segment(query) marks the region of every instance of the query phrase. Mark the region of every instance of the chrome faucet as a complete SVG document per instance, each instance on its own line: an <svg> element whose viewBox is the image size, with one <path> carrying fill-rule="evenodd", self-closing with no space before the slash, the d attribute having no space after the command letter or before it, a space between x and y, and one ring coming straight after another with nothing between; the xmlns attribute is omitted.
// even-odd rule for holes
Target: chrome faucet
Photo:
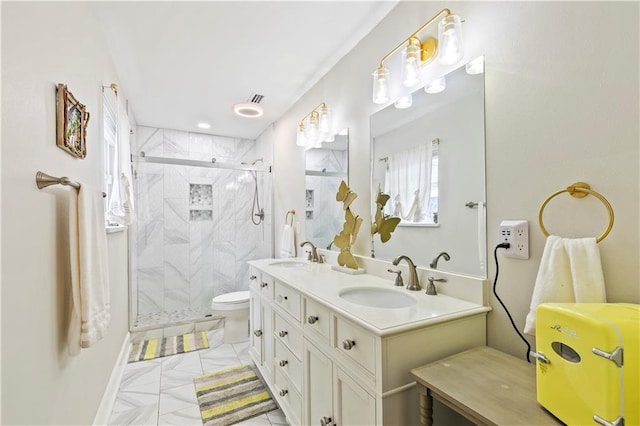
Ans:
<svg viewBox="0 0 640 426"><path fill-rule="evenodd" d="M442 257L446 260L444 261L448 261L450 260L450 256L449 254L445 252L441 252L436 256L430 264L430 268L435 269L437 269L437 265L440 258L441 257Z"/></svg>
<svg viewBox="0 0 640 426"><path fill-rule="evenodd" d="M311 247L311 251L308 256L308 260L312 262L319 262L319 258L317 252L317 250L313 243L309 241L304 241L306 242L301 243L300 247L304 247L308 243Z"/></svg>
<svg viewBox="0 0 640 426"><path fill-rule="evenodd" d="M417 291L421 289L419 281L416 270L416 266L408 256L402 255L397 257L392 261L393 265L397 266L401 260L405 259L409 267L409 282L406 288L408 290Z"/></svg>

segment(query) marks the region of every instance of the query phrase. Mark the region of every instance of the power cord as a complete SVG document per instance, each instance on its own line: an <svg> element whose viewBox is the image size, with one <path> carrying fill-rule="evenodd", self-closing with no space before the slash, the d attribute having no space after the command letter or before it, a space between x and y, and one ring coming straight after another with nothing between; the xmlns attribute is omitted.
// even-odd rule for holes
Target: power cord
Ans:
<svg viewBox="0 0 640 426"><path fill-rule="evenodd" d="M521 333L518 329L510 313L507 308L498 295L496 289L499 271L499 265L497 255L497 251L499 248L503 248L507 249L511 247L509 243L501 243L496 246L494 250L494 256L496 268L496 272L493 284L493 293L500 304L506 313L514 329L519 336L525 343L527 346L526 358L529 363L531 362L530 359L531 346L524 336Z"/></svg>

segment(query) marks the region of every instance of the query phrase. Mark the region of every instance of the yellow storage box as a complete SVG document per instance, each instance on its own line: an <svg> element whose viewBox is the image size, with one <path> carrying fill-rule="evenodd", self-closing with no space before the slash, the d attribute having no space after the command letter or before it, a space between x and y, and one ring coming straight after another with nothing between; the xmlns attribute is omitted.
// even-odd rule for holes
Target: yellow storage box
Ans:
<svg viewBox="0 0 640 426"><path fill-rule="evenodd" d="M569 425L587 425L591 424L614 425L640 425L640 349L640 305L617 303L545 303L538 306L536 313L536 327L537 363L536 374L538 402L563 422Z"/></svg>

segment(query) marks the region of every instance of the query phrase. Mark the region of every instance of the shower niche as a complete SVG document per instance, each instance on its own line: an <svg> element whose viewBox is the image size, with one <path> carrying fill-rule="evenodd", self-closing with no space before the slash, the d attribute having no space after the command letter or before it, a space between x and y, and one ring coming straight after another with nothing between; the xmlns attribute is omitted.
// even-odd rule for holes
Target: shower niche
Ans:
<svg viewBox="0 0 640 426"><path fill-rule="evenodd" d="M131 304L130 321L132 330L142 330L210 319L212 298L221 294L248 289L248 261L273 256L273 239L271 222L272 186L270 167L262 162L256 164L256 141L139 126L132 141L134 184L137 219L130 229L130 288ZM262 220L254 220L252 209L256 196L265 213Z"/></svg>

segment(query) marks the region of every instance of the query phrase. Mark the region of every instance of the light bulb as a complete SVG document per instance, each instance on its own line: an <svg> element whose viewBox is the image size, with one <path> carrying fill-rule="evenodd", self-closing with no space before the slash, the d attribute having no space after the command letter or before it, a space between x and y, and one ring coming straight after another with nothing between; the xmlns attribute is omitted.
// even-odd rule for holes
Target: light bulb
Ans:
<svg viewBox="0 0 640 426"><path fill-rule="evenodd" d="M401 73L402 83L405 87L412 87L416 85L420 82L421 60L421 50L420 41L414 38L413 37L403 51L403 56Z"/></svg>
<svg viewBox="0 0 640 426"><path fill-rule="evenodd" d="M473 75L480 74L484 72L484 58L483 56L479 56L465 65L465 69L468 74Z"/></svg>
<svg viewBox="0 0 640 426"><path fill-rule="evenodd" d="M389 91L387 78L390 72L384 67L379 67L373 74L373 102L377 104L383 104L389 101Z"/></svg>
<svg viewBox="0 0 640 426"><path fill-rule="evenodd" d="M413 96L411 96L411 94L406 95L408 96L404 96L399 99L393 104L396 108L401 109L409 108L413 103Z"/></svg>
<svg viewBox="0 0 640 426"><path fill-rule="evenodd" d="M305 127L303 123L300 123L297 133L297 140L296 142L297 146L305 146L306 144Z"/></svg>
<svg viewBox="0 0 640 426"><path fill-rule="evenodd" d="M319 127L320 131L326 133L330 132L331 126L331 116L329 108L325 105L322 105L319 112Z"/></svg>
<svg viewBox="0 0 640 426"><path fill-rule="evenodd" d="M461 22L459 16L455 15L450 15L441 20L438 26L439 50L438 60L442 65L451 65L456 63L462 59L464 55L464 49L461 28Z"/></svg>
<svg viewBox="0 0 640 426"><path fill-rule="evenodd" d="M442 92L446 87L446 80L444 76L429 82L424 88L424 91L427 93L433 94Z"/></svg>
<svg viewBox="0 0 640 426"><path fill-rule="evenodd" d="M317 141L319 137L318 120L318 111L313 111L310 116L309 125L306 129L305 135L307 140L307 145L314 145Z"/></svg>

